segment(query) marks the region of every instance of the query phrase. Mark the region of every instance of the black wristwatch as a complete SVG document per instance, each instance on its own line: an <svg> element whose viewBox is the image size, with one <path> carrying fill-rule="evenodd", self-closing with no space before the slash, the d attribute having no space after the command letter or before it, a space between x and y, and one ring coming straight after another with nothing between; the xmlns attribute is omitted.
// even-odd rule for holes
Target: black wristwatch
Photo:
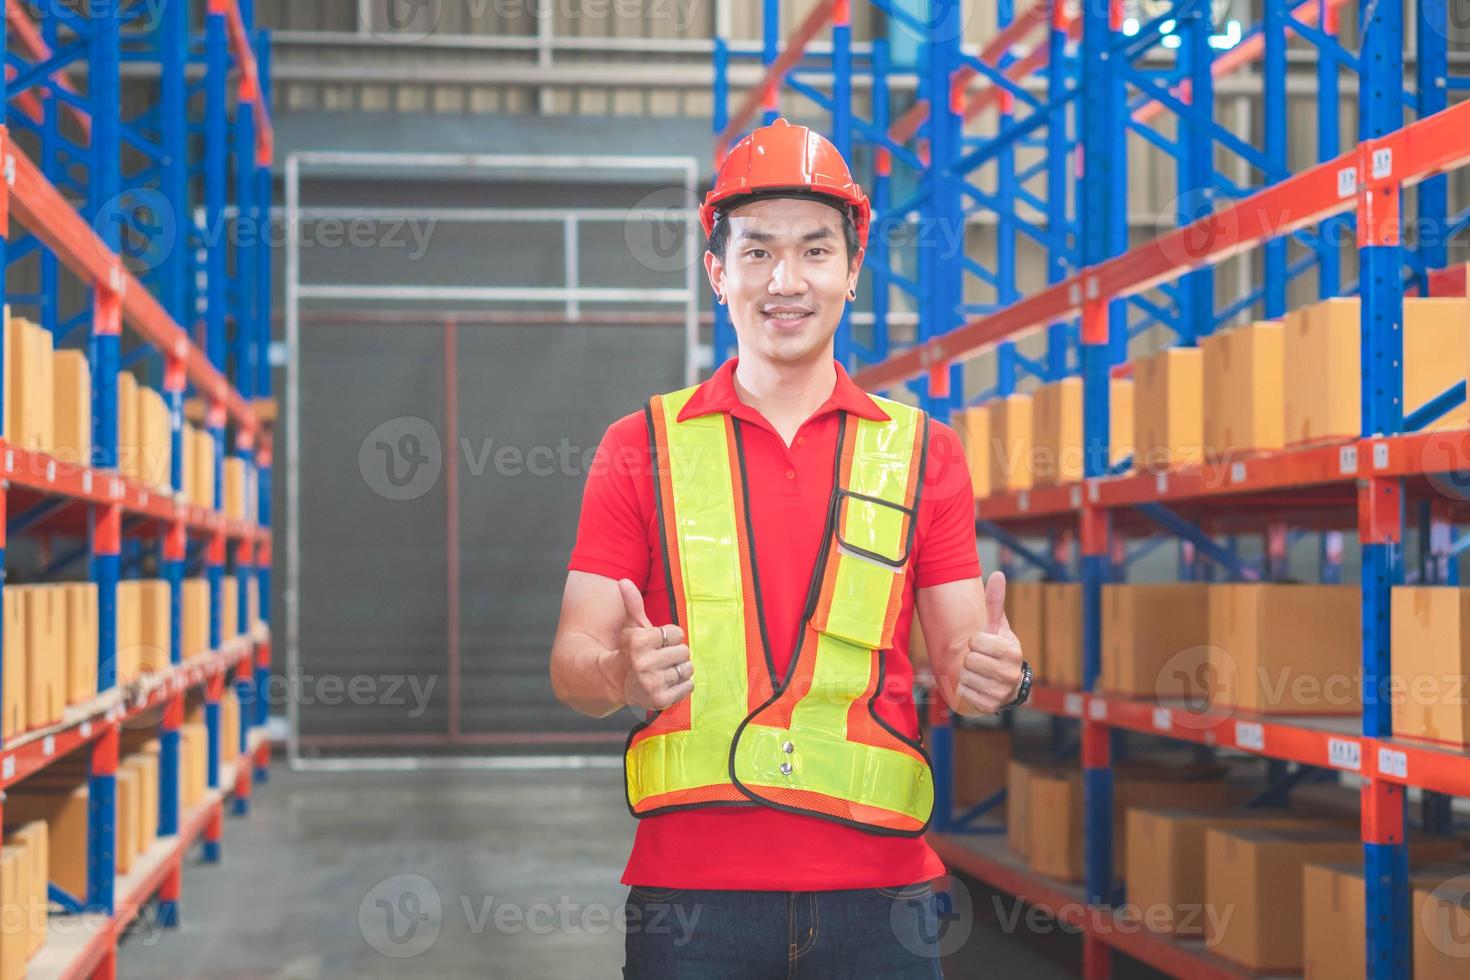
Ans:
<svg viewBox="0 0 1470 980"><path fill-rule="evenodd" d="M1029 697L1032 683L1032 670L1028 662L1023 659L1020 685L1016 697L1011 701L999 708L997 713L1006 711L1024 704Z"/></svg>

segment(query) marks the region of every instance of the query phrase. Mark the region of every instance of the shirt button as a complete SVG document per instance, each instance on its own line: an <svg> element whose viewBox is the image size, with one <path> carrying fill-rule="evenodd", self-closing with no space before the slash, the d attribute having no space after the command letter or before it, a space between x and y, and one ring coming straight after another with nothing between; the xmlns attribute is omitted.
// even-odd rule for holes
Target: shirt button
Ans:
<svg viewBox="0 0 1470 980"><path fill-rule="evenodd" d="M806 441L804 436L799 436L797 439L797 445L804 445Z"/></svg>
<svg viewBox="0 0 1470 980"><path fill-rule="evenodd" d="M789 479L794 479L796 475L795 470L788 470L785 476Z"/></svg>

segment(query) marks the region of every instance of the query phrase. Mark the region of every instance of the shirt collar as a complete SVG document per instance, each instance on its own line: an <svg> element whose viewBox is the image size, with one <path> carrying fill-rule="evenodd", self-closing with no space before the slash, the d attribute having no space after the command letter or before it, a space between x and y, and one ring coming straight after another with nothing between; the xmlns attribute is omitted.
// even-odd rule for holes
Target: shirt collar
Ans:
<svg viewBox="0 0 1470 980"><path fill-rule="evenodd" d="M734 382L734 371L738 361L738 356L729 359L720 366L711 377L699 385L676 417L679 422L714 412L735 412L741 409L752 411L739 397ZM840 363L833 359L836 376L833 391L827 400L813 413L812 418L837 410L847 411L860 417L876 421L886 421L891 418L874 400L871 396L856 384Z"/></svg>

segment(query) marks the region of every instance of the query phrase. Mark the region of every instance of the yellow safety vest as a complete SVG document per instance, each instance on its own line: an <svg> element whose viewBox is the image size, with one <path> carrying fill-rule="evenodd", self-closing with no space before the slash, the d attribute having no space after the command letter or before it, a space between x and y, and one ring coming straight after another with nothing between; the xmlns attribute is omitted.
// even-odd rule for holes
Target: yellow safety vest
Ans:
<svg viewBox="0 0 1470 980"><path fill-rule="evenodd" d="M707 805L759 805L820 816L875 833L917 837L928 827L933 805L932 771L926 750L890 727L873 711L908 577L929 423L925 412L887 399L878 399L890 420L876 421L842 413L825 542L808 593L798 649L784 678L777 679L762 619L739 420L718 410L680 422L677 417L696 387L652 397L645 408L655 469L655 496L674 620L685 632L695 670L693 693L632 729L623 762L629 808L636 817Z"/></svg>

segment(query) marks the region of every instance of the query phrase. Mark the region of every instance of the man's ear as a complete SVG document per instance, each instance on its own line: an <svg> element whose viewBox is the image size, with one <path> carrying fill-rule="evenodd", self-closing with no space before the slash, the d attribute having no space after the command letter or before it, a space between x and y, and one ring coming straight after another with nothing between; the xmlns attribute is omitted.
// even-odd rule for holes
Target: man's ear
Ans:
<svg viewBox="0 0 1470 980"><path fill-rule="evenodd" d="M717 297L723 297L725 293L724 278L724 264L712 251L705 251L704 256L704 266L711 285Z"/></svg>
<svg viewBox="0 0 1470 980"><path fill-rule="evenodd" d="M850 263L850 276L849 289L855 289L857 284L857 279L860 272L865 255L865 248L859 247Z"/></svg>

